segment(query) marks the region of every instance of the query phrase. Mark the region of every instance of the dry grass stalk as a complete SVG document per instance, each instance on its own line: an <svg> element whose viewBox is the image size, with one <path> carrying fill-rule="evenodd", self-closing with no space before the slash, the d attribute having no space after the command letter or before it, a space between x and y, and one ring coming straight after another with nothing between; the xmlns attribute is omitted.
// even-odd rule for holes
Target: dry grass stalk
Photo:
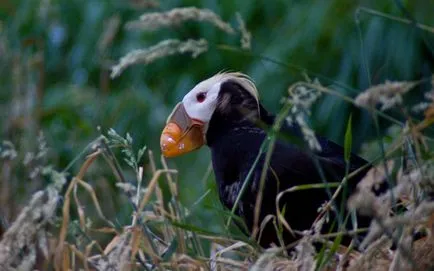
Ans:
<svg viewBox="0 0 434 271"><path fill-rule="evenodd" d="M103 213L100 205L95 192L91 185L88 184L82 180L78 179L78 184L82 187L88 192L91 197L93 203L96 209L97 213L102 220L106 222L105 223L113 228L115 228L114 224L108 219L107 219Z"/></svg>
<svg viewBox="0 0 434 271"><path fill-rule="evenodd" d="M89 271L89 266L88 259L90 255L91 251L93 247L96 243L95 241L91 241L90 244L89 244L86 246L83 260L83 265L86 271Z"/></svg>
<svg viewBox="0 0 434 271"><path fill-rule="evenodd" d="M357 185L358 190L349 199L347 203L349 209L357 209L362 214L370 216L385 218L387 217L389 210L396 198L392 198L392 195L399 198L404 191L403 187L407 188L407 184L403 184L392 189L394 191L377 197L374 192L380 185L386 181L387 175L392 171L395 164L394 161L390 160L370 169L363 179ZM401 192L398 195L397 192Z"/></svg>
<svg viewBox="0 0 434 271"><path fill-rule="evenodd" d="M277 248L271 248L263 252L254 263L249 269L253 271L266 270L276 270L293 271L300 270L297 262L292 260L286 259L277 255L281 250Z"/></svg>
<svg viewBox="0 0 434 271"><path fill-rule="evenodd" d="M120 16L118 15L113 15L113 16L109 18L105 24L105 26L104 30L101 35L98 42L98 50L101 54L102 53L108 48L113 41L119 29L120 23L121 23Z"/></svg>
<svg viewBox="0 0 434 271"><path fill-rule="evenodd" d="M49 186L46 190L35 192L30 202L21 212L17 219L5 233L0 243L0 270L32 270L36 261L37 249L37 242L40 246L47 243L45 233L46 227L54 215L57 203L59 199L58 189L53 186ZM42 251L47 251L47 247L41 247Z"/></svg>
<svg viewBox="0 0 434 271"><path fill-rule="evenodd" d="M316 267L316 263L314 257L316 253L315 249L312 244L311 240L307 237L303 237L298 244L295 249L296 250L296 254L295 261L297 265L297 269L301 271L307 271L314 270Z"/></svg>
<svg viewBox="0 0 434 271"><path fill-rule="evenodd" d="M392 258L389 252L389 248L391 245L391 241L387 237L383 237L378 239L374 242L367 248L363 254L360 254L359 258L353 260L350 264L348 271L373 270L378 271L382 270L386 271L392 259Z"/></svg>
<svg viewBox="0 0 434 271"><path fill-rule="evenodd" d="M185 7L181 8L175 8L166 12L156 12L143 14L138 21L131 21L126 24L125 28L130 30L154 31L166 27L171 27L178 26L186 21L209 22L221 30L229 34L233 34L236 32L231 25L223 21L220 16L216 14L212 11L207 9L201 9L194 7ZM120 60L118 64L112 67L111 78L119 76L121 72L129 66L138 63L142 63L146 65L160 58L176 54L181 54L187 52L191 52L193 58L208 50L208 43L205 39L195 40L190 39L184 42L178 40L170 39L161 42L149 48L136 50L130 52ZM239 26L238 28L241 35L241 47L246 50L251 48L251 35L246 28L245 24L238 12L236 16ZM117 29L118 24L115 19L112 26L107 28L107 35L104 35L100 43L100 48L105 48L106 40L111 42L114 31L108 28Z"/></svg>
<svg viewBox="0 0 434 271"><path fill-rule="evenodd" d="M171 10L167 12L161 12L147 13L142 15L138 21L134 21L127 23L126 28L129 29L138 29L144 31L154 31L164 27L171 27L178 26L186 21L208 22L225 32L231 34L235 33L234 29L227 23L223 21L220 17L212 11L207 9L199 9L195 7L185 7L183 8L176 8Z"/></svg>
<svg viewBox="0 0 434 271"><path fill-rule="evenodd" d="M147 65L153 62L158 59L177 54L181 54L190 52L193 58L197 57L204 52L208 50L208 43L205 39L195 40L190 39L186 41L182 41L174 39L168 39L170 40L165 40L151 47L144 49L140 49L129 52L128 54L121 58L118 64L112 67L111 77L114 78L120 75L123 70L130 66L134 64L141 63Z"/></svg>
<svg viewBox="0 0 434 271"><path fill-rule="evenodd" d="M65 202L63 208L63 218L62 225L59 237L59 245L56 251L56 269L61 270L67 268L71 268L71 263L75 263L75 256L82 260L85 270L91 265L99 270L128 270L137 264L135 259L139 257L143 264L145 254L151 257L155 263L161 261L160 256L166 248L167 244L162 245L158 248L155 247L159 241L147 234L143 234L139 227L139 223L143 223L141 220L142 210L149 201L155 189L158 180L162 173L176 173L176 171L168 169L166 165L164 170L156 170L153 177L141 198L140 205L133 217L133 224L122 235L118 235L113 224L103 215L94 190L91 186L83 181L82 178L96 158L103 154L111 156L113 153L106 153L104 142L98 141L100 143L92 146L96 150L87 158L76 177L73 178L65 194ZM70 208L71 194L73 194L77 207L81 227L83 232L87 232L84 210L80 207L80 203L77 192L77 186L82 186L90 194L94 204L101 219L107 222L111 228L96 231L117 234L107 246L104 250L94 240L87 245L84 252L78 250L75 246L65 243L67 230L69 225L70 215L69 216ZM89 257L92 249L95 245L101 254ZM172 212L175 220L179 220L179 216L176 212ZM151 214L158 219L162 219L155 214ZM115 169L113 173L122 174ZM114 161L112 156L108 161Z"/></svg>
<svg viewBox="0 0 434 271"><path fill-rule="evenodd" d="M391 264L390 265L389 270L392 271L401 271L410 270L414 268L413 264L414 264L413 258L412 256L405 253L405 251L411 251L412 239L411 230L409 227L405 227L404 232L401 237L398 243L398 248L394 254L394 257Z"/></svg>
<svg viewBox="0 0 434 271"><path fill-rule="evenodd" d="M156 187L161 174L166 173L177 173L177 171L175 170L165 169L163 170L157 170L151 180L146 191L146 193L143 197L140 203L138 210L138 212L141 212L147 203L149 202L150 198Z"/></svg>
<svg viewBox="0 0 434 271"><path fill-rule="evenodd" d="M386 172L391 172L395 164L393 160L388 160L385 164L383 163L372 168L368 171L368 172L359 183L358 186L359 189L369 190L376 189L386 180ZM385 167L386 164L386 168Z"/></svg>
<svg viewBox="0 0 434 271"><path fill-rule="evenodd" d="M351 261L349 266L348 271L372 271L388 271L403 270L407 271L414 270L432 270L434 267L434 240L433 236L426 237L411 244L412 248L412 253L414 266L410 265L405 259L406 256L401 254L399 249L394 251L390 250L391 243L390 239L385 236L383 236L371 244L364 252L359 254L359 256ZM407 240L408 243L411 240ZM400 263L399 261L404 261Z"/></svg>
<svg viewBox="0 0 434 271"><path fill-rule="evenodd" d="M241 42L241 48L246 50L250 50L251 48L251 34L247 29L245 23L242 18L240 13L238 11L236 14L236 18L239 26L238 27L239 30L241 34L241 39L240 44Z"/></svg>
<svg viewBox="0 0 434 271"><path fill-rule="evenodd" d="M71 194L76 186L79 180L82 179L85 173L96 158L100 155L101 151L97 151L90 155L81 168L77 176L72 179L65 194L65 200L62 209L63 216L61 229L60 230L58 241L58 246L56 250L55 261L55 266L56 270L62 270L61 266L63 266L63 264L69 257L64 251L67 232L68 227L70 219L70 210Z"/></svg>
<svg viewBox="0 0 434 271"><path fill-rule="evenodd" d="M116 244L112 246L110 250L106 251L105 255L100 257L96 257L91 260L92 265L96 267L98 271L99 270L127 271L132 270L133 264L130 259L131 259L131 248L130 244L131 240L131 232L126 232L116 239Z"/></svg>
<svg viewBox="0 0 434 271"><path fill-rule="evenodd" d="M0 159L8 161L13 160L17 157L17 152L15 147L13 143L9 141L5 140L3 140L0 145Z"/></svg>
<svg viewBox="0 0 434 271"><path fill-rule="evenodd" d="M419 82L393 82L387 81L383 84L380 84L372 87L366 90L362 93L357 96L355 101L356 105L370 109L375 107L376 104L381 104L380 110L386 110L391 108L397 105L402 103L402 95L403 95L416 86Z"/></svg>
<svg viewBox="0 0 434 271"><path fill-rule="evenodd" d="M169 222L184 223L184 218L190 214L177 200L178 190L177 183L172 174L177 172L169 169L165 160L161 161L162 169L157 169L151 153L149 153L152 175L146 188L123 185L128 195L136 195L136 199L131 203L137 208L133 216L133 222L120 234L112 223L103 214L94 189L82 179L91 165L100 154L112 155L99 144L94 152L86 159L79 172L72 180L65 194L65 202L63 208L63 220L57 248L57 269L76 269L81 267L87 270L130 270L137 267L142 268L205 270L211 265L211 270L312 270L317 268L316 252L312 245L312 240L322 240L327 237L319 234L323 217L316 221L314 235L310 232L296 232L305 235L303 239L298 243L291 258L284 256L285 252L281 247L268 249L264 253L248 243L218 236L207 236L198 234L180 227L175 226ZM352 200L353 208L364 209L376 218L362 247L368 247L363 253L350 254L350 270L382 270L395 269L399 266L408 265L404 270L415 267L422 271L431 268L434 261L433 238L412 244L409 238L412 229L430 223L429 217L434 217L434 204L424 200L410 206L409 210L400 216L387 216L393 203L389 193L376 197L370 190L384 180L387 173L383 165L371 170L360 184L359 191ZM432 171L426 164L397 175L397 185L392 191L396 197L404 196L412 202L418 201L419 197L411 197L412 187L421 186L428 180L433 180ZM71 198L76 202L81 231L85 234L95 232L115 234L111 242L103 250L96 240L88 239L88 243L76 242L77 245L66 243L66 232L70 226ZM107 228L93 230L89 228L85 211L80 202L79 186L89 193L100 219L108 224ZM193 249L192 238L213 242L213 250L209 259L203 252L191 252ZM165 176L172 198L166 209L158 183L161 175ZM345 265L335 257L332 261L325 263L324 270L335 270L337 265L340 270L345 270ZM20 262L20 268L31 269L37 255L33 252L25 256L27 260ZM278 212L278 217L269 217L262 223L281 223L288 231L291 227L279 218L282 214ZM394 252L388 251L391 242L384 234L389 232L398 245L398 249ZM115 174L122 175L120 170L113 167L116 157L108 157ZM158 224L159 229L153 233L148 227L148 222ZM407 234L398 236L394 228L405 227ZM41 230L36 238L42 241L45 231ZM388 172L395 166L392 162L387 162ZM136 167L138 175L142 176L142 167ZM48 248L41 248L45 255L50 255ZM0 261L3 252L2 247L4 240L0 244ZM62 185L57 185L55 191L59 190ZM31 251L37 251L34 244ZM413 260L417 265L411 266ZM99 251L92 255L93 250ZM39 242L45 247L45 242ZM155 195L156 201L152 200Z"/></svg>
<svg viewBox="0 0 434 271"><path fill-rule="evenodd" d="M358 191L349 198L348 205L350 209L356 209L360 212L374 217L373 222L370 227L367 235L360 246L361 249L368 247L367 251L364 252L362 258L354 265L359 267L353 270L366 270L367 264L371 261L368 256L380 237L388 239L393 239L397 247L396 251L389 257L387 257L381 262L372 263L376 270L419 270L414 268L422 262L420 261L415 261L415 252L413 248L412 235L414 229L422 227L429 221L429 217L434 213L434 203L420 196L424 194L418 191L426 188L423 183L429 173L424 166L411 170L403 175L401 167L396 177L397 183L390 191L381 195L375 195L371 190L376 186L385 181L387 175L391 178L390 174L395 164L391 161L386 161L387 169L386 171L383 165L372 168L358 186ZM402 199L402 203L407 207L407 211L401 214L395 214L391 216L391 207L396 205L397 199ZM402 233L397 230L402 228Z"/></svg>
<svg viewBox="0 0 434 271"><path fill-rule="evenodd" d="M305 115L310 115L312 105L321 97L321 93L316 87L321 87L320 82L316 80L309 86L303 82L296 83L290 86L288 89L289 96L286 102L292 104L291 113L287 118L287 122L291 125L294 123L299 126L301 130L305 140L308 144L311 149L314 150L321 151L321 146L318 141L313 130L309 127L305 120Z"/></svg>
<svg viewBox="0 0 434 271"><path fill-rule="evenodd" d="M424 111L425 111L424 114L426 118L428 118L434 116L434 76L433 74L431 81L431 90L425 93L424 96L425 99L413 106L412 109L413 112L418 113Z"/></svg>
<svg viewBox="0 0 434 271"><path fill-rule="evenodd" d="M281 192L277 195L275 202L276 201L275 205L276 207L276 212L277 218L279 223L284 226L286 230L292 234L294 237L294 233L292 229L282 213L281 209L279 208L280 204L280 199L287 193L288 193L292 192L291 188Z"/></svg>
<svg viewBox="0 0 434 271"><path fill-rule="evenodd" d="M383 217L379 216L375 217L375 221L372 224L367 235L360 246L362 249L377 239L385 233L389 236L392 236L397 242L398 240L399 234L394 230L403 227L407 227L417 228L424 225L427 221L428 217L434 212L434 203L424 201L414 210L408 211L402 215L390 216L385 216ZM410 249L404 247L404 249L408 255L410 253Z"/></svg>
<svg viewBox="0 0 434 271"><path fill-rule="evenodd" d="M414 270L433 270L434 268L434 236L432 235L431 235L421 240L416 241L413 245L413 253L414 261L416 264L416 268L415 266Z"/></svg>

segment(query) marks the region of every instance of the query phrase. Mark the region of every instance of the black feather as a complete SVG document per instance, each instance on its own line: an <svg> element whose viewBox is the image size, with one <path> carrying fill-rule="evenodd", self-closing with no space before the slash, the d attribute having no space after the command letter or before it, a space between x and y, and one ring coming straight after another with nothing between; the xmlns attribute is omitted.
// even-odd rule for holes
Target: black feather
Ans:
<svg viewBox="0 0 434 271"><path fill-rule="evenodd" d="M219 104L211 119L207 133L207 142L212 152L212 161L221 201L227 208L232 209L243 183L257 156L261 145L267 136L264 126L272 126L276 118L267 112L251 95L235 82L227 81L221 85L219 97ZM314 153L301 146L279 139L276 143L267 172L260 215L260 221L270 214L275 216L276 212L275 199L279 192L298 185L323 182L315 164L315 158L319 162L328 182L339 182L345 175L344 151L342 147L322 137L318 137L319 142L323 151ZM317 209L330 198L325 189L310 189L286 194L282 199L280 209L285 205L285 218L292 228L300 231L309 229L318 215ZM243 195L236 209L236 214L242 218L251 232L253 225L255 204L259 190L260 177L263 169L265 154L262 154L259 161L254 169L250 185ZM260 242L262 246L267 247L272 243L278 244L278 239L274 228L270 222L263 232ZM302 135L299 127L286 125L282 127L282 133L301 139ZM348 192L352 193L368 168L348 181ZM365 165L366 161L353 154L350 159L351 171ZM283 236L286 244L296 241L298 237L285 232ZM365 227L369 225L370 220L359 216L359 227ZM324 230L328 232L331 228L331 222Z"/></svg>

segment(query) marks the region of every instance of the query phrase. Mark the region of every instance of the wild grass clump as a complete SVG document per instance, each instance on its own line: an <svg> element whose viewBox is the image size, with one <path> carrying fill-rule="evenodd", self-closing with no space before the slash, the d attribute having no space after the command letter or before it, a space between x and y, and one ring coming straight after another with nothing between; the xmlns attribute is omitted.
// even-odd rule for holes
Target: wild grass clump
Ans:
<svg viewBox="0 0 434 271"><path fill-rule="evenodd" d="M232 35L236 33L233 27L228 23L222 20L220 16L208 9L201 9L194 7L185 7L181 8L177 8L164 12L152 12L143 14L138 20L127 22L125 26L125 30L136 31L155 31L165 27L178 27L183 23L188 21L203 22L207 22L211 24L227 34ZM140 63L146 65L153 62L158 59L176 54L183 54L189 52L193 58L195 58L208 50L208 40L203 39L189 39L185 41L174 39L170 39L162 41L157 44L145 49L137 49L130 52L120 59L119 63L112 67L111 79L119 76L123 70L132 65ZM251 35L242 19L241 15L237 12L236 18L239 25L238 29L241 36L240 41L242 49L249 50L251 47Z"/></svg>
<svg viewBox="0 0 434 271"><path fill-rule="evenodd" d="M189 52L194 59L201 54L208 50L208 43L205 39L195 40L188 40L183 42L178 40L171 39L169 40L165 40L151 47L144 49L140 49L129 52L128 54L121 58L118 64L112 67L111 77L114 78L120 75L124 69L134 64L142 64L146 65L158 59L166 57L172 55L177 54L181 54Z"/></svg>
<svg viewBox="0 0 434 271"><path fill-rule="evenodd" d="M313 106L325 96L335 96L370 113L375 125L379 153L369 154L376 157L370 161L371 168L347 203L349 209L371 216L373 221L369 228L359 228L355 222L352 230L348 231L339 227L338 232L320 233L331 212L338 212L336 198L356 172L347 172L345 178L332 183L298 186L282 192L276 199L276 215L259 222L256 214L253 236L239 236L229 232L217 233L190 223L194 206L186 206L179 198L178 170L169 167L164 158L154 157L153 152L159 146L135 147L133 137L127 133L124 137L113 129L95 139L65 168L59 172L49 165L48 146L42 133L37 137L34 151L23 154L9 141L3 141L0 147L2 174L9 174L17 165L28 168L25 178L36 179L45 186L34 193L12 223L0 221L0 270L156 270L431 270L434 260L434 161L432 127L434 120L434 79L430 77L418 81L386 82L372 86L354 98L316 80L300 81L288 87L289 95L283 99L283 107L269 136L260 151L269 160L281 126L286 121L300 126L309 151L320 151L318 140L308 121ZM261 237L261 230L266 223L272 223L279 232L295 230L284 219L284 211L278 208L282 195L299 189L328 189L330 200L318 207L318 216L311 228L299 233L303 238L285 248L283 242L266 249L259 247L252 237ZM162 27L177 27L185 21L208 21L231 36L236 30L212 11L195 8L180 8L165 12L145 14L138 20L127 24L127 30L153 31ZM169 55L188 52L194 57L208 50L208 40L165 40L151 47L127 53L112 70L112 77L118 76L128 67L137 63L147 64ZM117 197L123 199L129 209L129 223L120 223L116 213L109 215L103 211L108 199L95 186L113 179ZM107 30L101 37L98 48L103 55L120 25L119 17L112 16ZM386 146L379 121L389 121L397 127ZM250 49L251 36L238 15L242 49ZM350 117L345 134L345 157L347 161L352 149L352 121ZM361 244L341 245L342 235L354 236L361 233L367 233ZM426 91L422 101L410 103L403 97L416 88ZM232 210L220 213L229 227L236 218ZM378 195L371 191L384 184L390 188L388 192ZM154 1L129 1L136 6L156 5ZM35 120L29 118L23 127L34 127ZM8 192L2 192L2 203L8 204ZM100 172L109 172L110 177L98 179ZM264 173L261 177L261 187L266 186ZM259 192L256 211L263 199ZM323 243L322 249L318 251L313 244ZM429 89L423 89L422 83L430 82ZM16 84L21 85L20 76L15 76ZM14 66L18 75L20 66ZM414 239L416 234L424 237Z"/></svg>
<svg viewBox="0 0 434 271"><path fill-rule="evenodd" d="M146 13L142 15L138 21L134 21L126 23L126 29L131 30L131 29L145 31L154 31L164 27L171 27L178 26L184 22L188 21L207 22L212 24L221 30L229 34L233 34L235 32L233 28L227 23L222 20L217 14L210 10L206 9L201 9L194 7L187 7L183 8L175 8L171 10L166 12L162 12Z"/></svg>
<svg viewBox="0 0 434 271"><path fill-rule="evenodd" d="M77 158L75 163L81 163L79 171L66 179L64 174L45 168L42 173L50 178L51 184L44 190L35 193L28 205L4 234L0 243L0 257L3 269L17 268L21 270L29 270L37 263L46 268L52 266L58 270L77 269L94 270L147 270L160 269L231 270L304 270L346 268L350 270L407 270L430 266L434 258L433 245L434 205L431 198L434 188L434 162L431 149L431 139L424 131L430 127L418 125L432 120L425 118L417 122L413 119L407 119L400 134L396 136L394 144L375 160L372 168L359 185L359 190L348 200L348 206L374 218L370 229L354 229L354 231L367 231L367 235L357 251L353 245L345 247L334 241L341 234L350 234L352 232L320 233L324 217L323 212L333 203L334 197L321 209L311 231L302 232L303 238L294 245L290 253L278 244L274 247L266 250L259 248L252 240L219 235L186 223L192 212L178 200L177 171L169 168L162 157L158 164L151 151L145 147L135 150L133 139L128 133L124 138L112 129L92 142L84 152L84 156ZM93 186L86 181L88 172L98 160L105 161L105 166L111 170L120 193L126 198L132 210L130 225L120 225L102 212L100 198ZM326 94L334 91L318 83L300 82L294 86L301 87L304 93L311 88ZM372 189L385 183L389 181L392 185L389 192L379 195L374 194ZM96 215L90 216L90 207L84 208L81 202L84 194L89 194ZM16 156L10 143L5 142L2 147L2 158ZM318 241L324 242L324 250L317 251L312 244ZM163 196L161 185L168 185L170 193L169 198ZM60 204L62 209L61 220L56 219L56 207ZM287 100L294 106L301 106L302 102L294 104L302 95ZM414 241L413 236L415 232L423 233L424 238ZM110 240L101 243L100 234L108 236ZM149 162L148 173L142 165L145 159ZM274 219L279 224L284 223L282 215ZM128 171L134 172L135 179L128 178ZM311 95L307 95L306 105L310 104ZM311 188L293 186L292 190ZM93 226L102 223L102 227L97 228ZM392 243L397 247L390 251ZM343 180L338 186L346 184Z"/></svg>

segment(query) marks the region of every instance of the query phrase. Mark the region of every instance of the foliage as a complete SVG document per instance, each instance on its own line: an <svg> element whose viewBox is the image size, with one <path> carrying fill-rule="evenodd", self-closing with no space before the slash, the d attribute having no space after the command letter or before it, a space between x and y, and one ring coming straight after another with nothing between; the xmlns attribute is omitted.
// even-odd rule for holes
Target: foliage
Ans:
<svg viewBox="0 0 434 271"><path fill-rule="evenodd" d="M428 198L433 188L433 107L434 23L432 15L434 4L423 0L415 1L277 1L272 4L265 1L175 1L19 0L0 3L0 111L2 134L0 149L0 224L1 248L21 232L28 233L19 245L26 245L29 240L39 240L25 255L30 262L36 259L33 249L40 248L47 259L44 264L61 267L106 268L109 264L130 266L130 261L145 269L177 267L212 269L314 268L326 267L335 252L355 260L353 268L367 268L377 250L384 251L391 239L400 247L384 265L414 265L424 253L411 251L409 237L413 228L430 228L426 218L433 210ZM159 134L172 108L193 85L219 70L241 70L255 79L263 104L279 115L281 121L295 121L301 125L307 142L315 149L315 134L324 135L345 146L346 150L359 151L376 166L363 180L363 188L350 199L350 206L373 216L375 220L363 244L366 251L362 254L346 248L341 252L338 242L327 242L340 233L323 236L316 231L307 233L289 257L284 250L274 248L264 251L235 229L225 227L234 218L232 210L224 210L218 201L207 149L171 161L159 160ZM393 193L374 198L367 188L387 182L394 187ZM132 56L113 80L110 76L113 67L132 52L141 52L140 62ZM316 229L333 206L333 200L320 208ZM321 240L327 245L317 256L310 245L313 240ZM25 220L27 211L40 209L44 219ZM391 218L386 215L391 212L397 214L397 198L407 211ZM272 130L264 152L271 152L276 135ZM53 211L54 200L62 196L62 214ZM273 220L281 231L288 228L281 215ZM175 17L178 21L158 21L162 14ZM17 227L12 221L23 221L32 231ZM195 41L202 41L199 52L188 45ZM340 190L345 187L345 180L332 184ZM293 188L285 194L300 189L317 189L312 186ZM151 33L143 26L153 22ZM159 48L165 48L165 54L155 55ZM65 176L67 191L62 190ZM191 58L185 50L198 57Z"/></svg>

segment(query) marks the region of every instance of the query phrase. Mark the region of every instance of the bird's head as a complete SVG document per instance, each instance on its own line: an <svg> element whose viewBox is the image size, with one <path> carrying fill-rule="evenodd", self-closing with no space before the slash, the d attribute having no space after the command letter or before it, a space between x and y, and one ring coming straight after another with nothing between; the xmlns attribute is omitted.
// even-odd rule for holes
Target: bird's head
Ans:
<svg viewBox="0 0 434 271"><path fill-rule="evenodd" d="M247 75L240 73L219 73L210 78L203 81L198 84L183 97L182 102L178 103L168 118L166 125L162 133L160 141L161 149L164 156L169 157L174 157L194 150L199 148L206 143L207 133L210 128L210 124L217 115L230 122L229 117L233 118L239 116L245 116L251 114L259 114L259 106L258 93L254 84Z"/></svg>

